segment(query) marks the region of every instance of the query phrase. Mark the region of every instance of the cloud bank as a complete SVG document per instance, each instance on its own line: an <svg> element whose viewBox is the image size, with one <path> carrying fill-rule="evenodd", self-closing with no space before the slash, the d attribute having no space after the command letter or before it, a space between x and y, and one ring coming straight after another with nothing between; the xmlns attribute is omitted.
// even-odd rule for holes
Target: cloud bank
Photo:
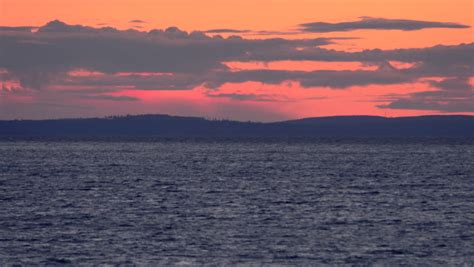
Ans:
<svg viewBox="0 0 474 267"><path fill-rule="evenodd" d="M384 50L377 49L354 52L332 50L323 47L342 39L338 38L286 39L282 38L262 39L247 39L234 35L224 38L219 35L210 36L205 33L244 33L236 30L221 29L187 32L175 27L147 31L129 30L120 30L110 27L98 28L80 25L70 25L57 20L50 22L33 32L31 27L0 27L0 80L4 83L16 83L23 89L45 91L53 87L69 88L84 99L119 101L139 101L137 97L113 95L109 93L129 90L191 90L197 87L203 87L210 91L208 97L225 97L242 101L278 102L283 98L267 94L253 95L249 93L218 93L219 89L226 84L237 84L255 82L277 85L290 81L298 83L302 88L324 88L342 90L357 86L380 85L402 85L426 79L426 85L434 90L407 95L390 96L385 99L388 104L379 105L380 108L430 110L449 112L473 112L473 89L468 79L474 76L474 43L446 46L441 45L423 48ZM416 30L428 28L465 28L469 26L452 23L364 18L360 21L336 23L312 23L302 24L302 30L311 32L349 31L359 29L392 30ZM229 68L226 62L271 62L275 61L359 62L376 66L375 70L328 70L306 71L260 69L256 70L237 70ZM398 68L393 65L393 61L412 64L410 68ZM74 71L85 71L96 75L74 75ZM439 77L441 81L428 78Z"/></svg>

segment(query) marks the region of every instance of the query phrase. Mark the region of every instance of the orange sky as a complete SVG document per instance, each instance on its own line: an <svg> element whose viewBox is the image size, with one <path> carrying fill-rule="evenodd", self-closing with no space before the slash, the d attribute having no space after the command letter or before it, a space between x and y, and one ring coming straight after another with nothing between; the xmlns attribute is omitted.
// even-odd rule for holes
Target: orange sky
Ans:
<svg viewBox="0 0 474 267"><path fill-rule="evenodd" d="M225 28L276 31L292 30L300 23L320 21L329 22L352 21L362 16L461 23L467 25L474 25L474 0L361 0L357 1L319 0L225 0L168 0L164 1L140 0L0 0L0 26L40 26L56 18L71 24L79 24L97 27L100 23L123 29L131 28L130 20L137 19L146 21L141 30L176 26L186 31ZM426 84L356 87L345 90L334 90L326 88L312 89L304 89L294 85L262 85L255 83L229 84L222 87L221 92L246 92L284 95L288 101L269 103L245 102L240 104L248 106L264 107L265 111L274 111L274 118L270 116L267 120L282 118L334 115L367 114L393 116L427 114L436 112L426 111L378 109L373 101L374 96L381 96L385 94L406 93L427 90ZM335 44L324 47L348 51L357 51L374 48L387 49L422 47L428 47L440 44L451 45L474 42L474 28L467 29L427 29L416 31L378 31L364 30L315 34L304 34L292 36L280 36L285 38L328 37L355 37L358 39L342 40ZM238 119L251 119L251 115L225 114L220 111L212 111L214 104L220 107L228 104L231 100L223 98L208 98L202 88L196 88L192 93L185 91L135 91L118 93L138 96L144 104L139 107L130 107L131 112L142 113L171 113L183 115L197 115L211 117L228 117ZM271 64L262 68L291 69L319 69L318 63L307 63L282 62ZM121 104L108 103L97 108L97 115L109 115L113 113L127 113L127 110L118 110ZM326 67L338 69L359 68L357 63L319 63ZM247 66L235 62L235 67L252 68L251 64ZM177 108L159 103L176 103L180 102ZM269 36L248 36L245 38L269 38ZM194 106L189 109L179 109L183 105ZM0 100L0 105L8 101L5 97ZM265 116L256 120L266 120Z"/></svg>

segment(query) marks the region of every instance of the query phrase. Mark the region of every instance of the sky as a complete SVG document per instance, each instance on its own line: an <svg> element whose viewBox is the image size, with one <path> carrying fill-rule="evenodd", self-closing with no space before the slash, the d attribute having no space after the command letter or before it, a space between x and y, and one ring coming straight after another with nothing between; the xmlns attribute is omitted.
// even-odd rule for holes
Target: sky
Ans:
<svg viewBox="0 0 474 267"><path fill-rule="evenodd" d="M474 114L474 0L348 0L344 1L332 0L230 0L226 1L208 0L100 0L0 0L0 119L38 119L106 116L132 114L165 114L248 121L276 121L296 118L345 115L372 115L392 117L440 114Z"/></svg>

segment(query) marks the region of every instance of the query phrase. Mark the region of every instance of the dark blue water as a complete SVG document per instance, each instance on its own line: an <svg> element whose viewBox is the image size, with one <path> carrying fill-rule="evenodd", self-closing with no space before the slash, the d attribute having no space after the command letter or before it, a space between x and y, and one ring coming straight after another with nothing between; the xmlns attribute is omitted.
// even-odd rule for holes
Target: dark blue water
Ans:
<svg viewBox="0 0 474 267"><path fill-rule="evenodd" d="M23 264L51 265L68 263L74 265L122 264L127 265L316 265L320 264L361 265L375 264L390 265L459 265L474 264L474 144L460 142L395 142L383 141L373 142L210 142L0 142L0 265Z"/></svg>

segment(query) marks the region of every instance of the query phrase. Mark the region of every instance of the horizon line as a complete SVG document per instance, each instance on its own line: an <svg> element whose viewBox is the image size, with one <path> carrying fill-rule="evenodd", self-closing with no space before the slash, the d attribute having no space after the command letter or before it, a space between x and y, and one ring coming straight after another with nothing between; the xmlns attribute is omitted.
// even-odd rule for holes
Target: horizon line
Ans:
<svg viewBox="0 0 474 267"><path fill-rule="evenodd" d="M152 116L156 116L180 118L184 118L203 119L209 121L229 121L234 122L269 123L274 123L296 121L308 119L340 118L378 118L387 119L410 118L435 117L474 117L474 115L464 114L437 114L419 115L397 116L366 115L341 115L319 116L292 118L270 121L264 121L242 120L226 118L210 117L186 115L176 115L160 113L143 113L141 114L134 114L112 115L97 116L85 117L74 117L52 118L31 119L27 118L4 119L0 119L0 121L4 122L15 121L49 121L72 120L79 120L102 119L112 119L130 117Z"/></svg>

